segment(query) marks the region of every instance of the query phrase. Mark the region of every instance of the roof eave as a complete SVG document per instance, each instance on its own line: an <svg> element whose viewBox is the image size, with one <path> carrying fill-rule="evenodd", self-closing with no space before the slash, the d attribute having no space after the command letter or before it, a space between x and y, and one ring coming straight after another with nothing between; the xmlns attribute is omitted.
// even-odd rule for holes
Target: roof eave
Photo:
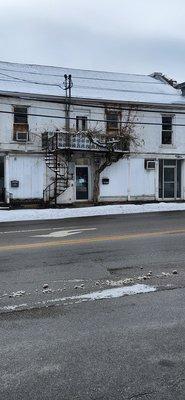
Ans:
<svg viewBox="0 0 185 400"><path fill-rule="evenodd" d="M72 97L71 99L71 103L73 104L80 103L80 104L84 103L84 101L90 105L91 104L117 104L122 104L131 106L137 106L139 105L145 107L151 107L160 108L158 107L167 108L181 108L179 107L184 108L185 107L185 103L171 103L151 102L131 101L123 100L119 100L101 99L97 99L78 97ZM5 97L11 97L23 99L28 100L28 99L38 101L45 101L61 103L65 103L66 99L65 96L48 95L42 94L37 94L22 92L21 92L0 91L0 96Z"/></svg>

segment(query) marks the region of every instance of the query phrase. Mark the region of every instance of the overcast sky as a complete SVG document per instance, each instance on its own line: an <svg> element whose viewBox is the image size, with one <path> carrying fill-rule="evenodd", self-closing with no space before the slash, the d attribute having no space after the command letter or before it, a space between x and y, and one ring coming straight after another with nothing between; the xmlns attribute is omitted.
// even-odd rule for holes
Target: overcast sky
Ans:
<svg viewBox="0 0 185 400"><path fill-rule="evenodd" d="M179 81L185 80L185 0L179 0L82 0L0 0L0 59L6 61L31 63L91 69L147 74L157 71L163 72Z"/></svg>

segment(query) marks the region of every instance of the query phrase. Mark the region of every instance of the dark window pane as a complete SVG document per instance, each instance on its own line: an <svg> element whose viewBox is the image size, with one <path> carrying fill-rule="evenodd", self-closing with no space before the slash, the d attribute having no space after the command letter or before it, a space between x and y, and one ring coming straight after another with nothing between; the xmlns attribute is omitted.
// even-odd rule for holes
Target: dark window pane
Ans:
<svg viewBox="0 0 185 400"><path fill-rule="evenodd" d="M178 160L177 163L177 197L180 198L181 198L181 160Z"/></svg>
<svg viewBox="0 0 185 400"><path fill-rule="evenodd" d="M164 183L164 198L174 198L175 196L174 190L175 188L174 183Z"/></svg>
<svg viewBox="0 0 185 400"><path fill-rule="evenodd" d="M164 170L164 182L174 182L175 180L175 168L165 167Z"/></svg>
<svg viewBox="0 0 185 400"><path fill-rule="evenodd" d="M172 144L172 132L170 131L163 131L162 134L162 144Z"/></svg>
<svg viewBox="0 0 185 400"><path fill-rule="evenodd" d="M81 116L77 116L76 119L76 130L80 130L79 131L83 130L83 131L87 130L87 117L82 116L81 118Z"/></svg>
<svg viewBox="0 0 185 400"><path fill-rule="evenodd" d="M162 130L172 130L172 117L164 117L163 115L162 120Z"/></svg>
<svg viewBox="0 0 185 400"><path fill-rule="evenodd" d="M0 188L2 189L4 186L4 160L1 156L0 161Z"/></svg>
<svg viewBox="0 0 185 400"><path fill-rule="evenodd" d="M27 124L28 120L27 115L27 107L14 107L14 123L22 123Z"/></svg>
<svg viewBox="0 0 185 400"><path fill-rule="evenodd" d="M87 200L88 198L88 168L86 167L76 167L76 199L79 200Z"/></svg>
<svg viewBox="0 0 185 400"><path fill-rule="evenodd" d="M172 144L172 117L170 116L162 116L162 144Z"/></svg>
<svg viewBox="0 0 185 400"><path fill-rule="evenodd" d="M176 160L170 159L166 159L168 160L164 160L164 165L167 166L165 165L171 166L175 166L176 164Z"/></svg>
<svg viewBox="0 0 185 400"><path fill-rule="evenodd" d="M41 135L42 141L42 149L46 149L48 145L48 132L46 132L42 133L42 137Z"/></svg>
<svg viewBox="0 0 185 400"><path fill-rule="evenodd" d="M163 160L159 160L159 198L162 198L163 196L163 189L162 191L163 183Z"/></svg>
<svg viewBox="0 0 185 400"><path fill-rule="evenodd" d="M108 112L106 116L107 120L107 130L116 129L118 129L118 113L116 113L110 112L109 114Z"/></svg>

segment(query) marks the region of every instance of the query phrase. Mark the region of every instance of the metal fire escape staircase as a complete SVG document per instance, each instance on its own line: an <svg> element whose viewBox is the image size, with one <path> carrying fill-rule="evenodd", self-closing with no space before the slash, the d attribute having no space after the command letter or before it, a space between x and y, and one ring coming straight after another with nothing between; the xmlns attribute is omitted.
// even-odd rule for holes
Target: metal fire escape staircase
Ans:
<svg viewBox="0 0 185 400"><path fill-rule="evenodd" d="M64 193L69 186L68 163L64 160L60 154L58 147L58 136L57 134L49 138L47 136L43 142L43 147L45 150L45 159L46 165L53 173L53 181L44 189L43 193L43 197L45 204L49 205L53 204L57 205L57 199L60 195Z"/></svg>

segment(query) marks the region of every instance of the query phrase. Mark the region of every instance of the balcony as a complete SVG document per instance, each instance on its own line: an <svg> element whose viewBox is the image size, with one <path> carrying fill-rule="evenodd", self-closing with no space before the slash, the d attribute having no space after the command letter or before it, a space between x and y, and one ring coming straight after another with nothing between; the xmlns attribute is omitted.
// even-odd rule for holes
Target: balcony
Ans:
<svg viewBox="0 0 185 400"><path fill-rule="evenodd" d="M112 136L105 134L97 134L93 138L93 143L89 140L85 133L70 133L69 135L65 133L58 133L58 143L57 145L58 149L62 149L69 148L72 150L84 150L99 151L104 152L108 150L113 144L115 152L116 151L128 151L128 146L122 145L122 140L117 140Z"/></svg>

